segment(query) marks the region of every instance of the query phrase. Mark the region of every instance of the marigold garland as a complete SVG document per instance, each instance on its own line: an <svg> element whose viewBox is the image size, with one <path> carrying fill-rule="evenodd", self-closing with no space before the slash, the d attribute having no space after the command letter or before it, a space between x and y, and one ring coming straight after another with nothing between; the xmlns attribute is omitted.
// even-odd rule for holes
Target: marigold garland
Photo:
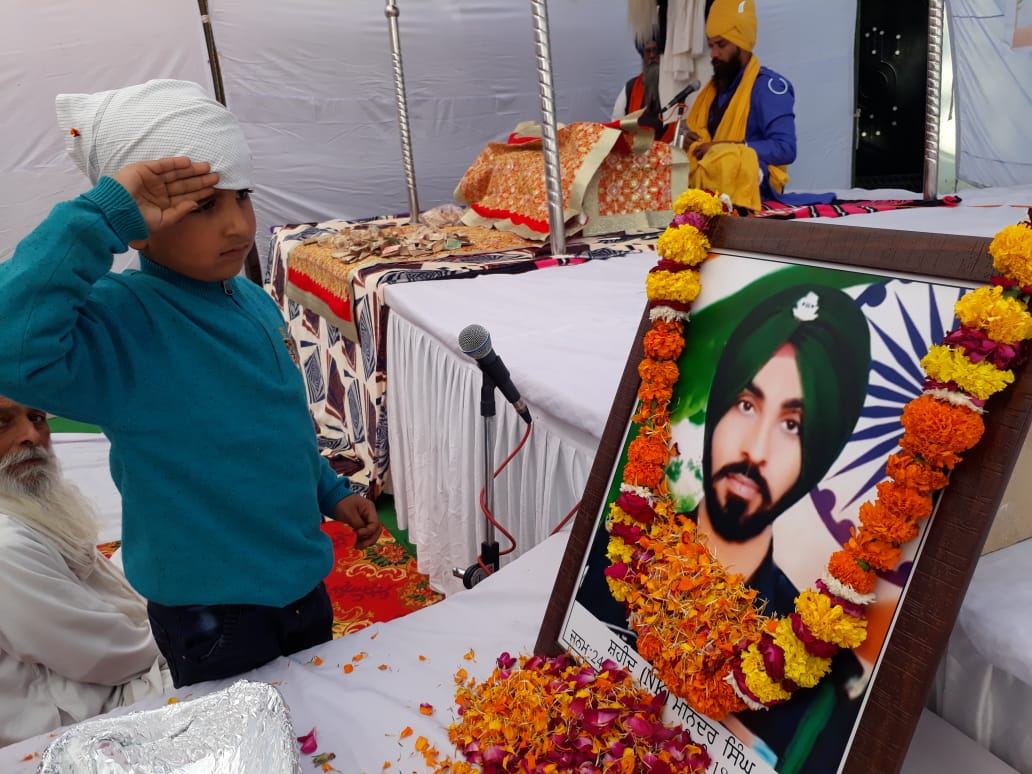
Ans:
<svg viewBox="0 0 1032 774"><path fill-rule="evenodd" d="M762 616L753 605L756 593L714 559L693 522L675 512L663 472L675 452L670 435L669 402L679 375L677 361L684 347L684 327L701 286L696 266L707 258L710 221L730 209L724 199L702 190L689 190L676 199L672 223L656 244L661 260L645 281L652 323L644 339L645 358L639 368L638 406L632 419L639 425L637 438L630 444L619 497L610 506L607 581L614 598L626 604L641 654L650 661L668 689L714 720L748 708L759 709L787 700L796 688L816 685L829 670L831 658L839 648L856 648L867 638L866 606L874 602L876 571L892 570L900 561L903 546L918 535L920 521L932 515L932 494L946 486L949 472L983 435L982 404L1014 380L1010 367L1022 356L1023 342L1032 337L1032 317L1027 310L1032 287L1032 223L1004 228L988 248L999 274L991 286L966 293L954 307L961 324L921 360L927 375L923 394L903 408L901 450L887 459L886 480L877 485L877 498L861 505L859 521L846 544L829 558L824 575L795 599L795 612L782 619Z"/></svg>

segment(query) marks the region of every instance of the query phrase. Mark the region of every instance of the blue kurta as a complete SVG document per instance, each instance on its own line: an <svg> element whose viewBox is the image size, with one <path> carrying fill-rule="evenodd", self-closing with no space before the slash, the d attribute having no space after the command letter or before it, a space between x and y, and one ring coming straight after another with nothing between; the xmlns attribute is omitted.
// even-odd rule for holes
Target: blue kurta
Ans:
<svg viewBox="0 0 1032 774"><path fill-rule="evenodd" d="M796 160L797 146L794 107L794 89L789 81L769 68L761 66L752 91L745 140L746 144L756 151L763 174L760 192L762 201L776 200L795 206L831 202L834 198L834 194L786 193L777 194L769 184L768 165L789 165ZM744 67L729 88L722 92L718 92L711 108L711 119L716 114L721 114L739 86L744 72ZM710 126L711 135L716 127Z"/></svg>

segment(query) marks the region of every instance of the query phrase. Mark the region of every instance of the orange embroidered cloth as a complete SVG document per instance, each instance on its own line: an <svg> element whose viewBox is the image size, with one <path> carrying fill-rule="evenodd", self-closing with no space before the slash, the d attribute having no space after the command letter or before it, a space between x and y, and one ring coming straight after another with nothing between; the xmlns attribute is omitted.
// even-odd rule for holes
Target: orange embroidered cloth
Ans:
<svg viewBox="0 0 1032 774"><path fill-rule="evenodd" d="M557 134L565 232L587 236L620 231L665 228L672 216L672 201L688 187L688 163L684 152L665 143L651 142L651 135L626 122L609 124L575 123L560 128ZM524 122L504 143L489 143L461 179L454 195L458 202L470 205L462 221L470 225L489 226L530 238L545 239L549 234L549 217L543 148L538 125Z"/></svg>

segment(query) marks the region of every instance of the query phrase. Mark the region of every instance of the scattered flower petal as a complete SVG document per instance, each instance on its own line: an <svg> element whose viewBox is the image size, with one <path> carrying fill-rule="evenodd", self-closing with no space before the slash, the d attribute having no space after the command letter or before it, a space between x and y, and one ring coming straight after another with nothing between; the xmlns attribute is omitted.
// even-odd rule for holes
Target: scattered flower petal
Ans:
<svg viewBox="0 0 1032 774"><path fill-rule="evenodd" d="M297 737L297 741L301 744L300 750L302 754L312 754L318 749L318 745L316 737L316 731L314 726L311 731L305 735Z"/></svg>

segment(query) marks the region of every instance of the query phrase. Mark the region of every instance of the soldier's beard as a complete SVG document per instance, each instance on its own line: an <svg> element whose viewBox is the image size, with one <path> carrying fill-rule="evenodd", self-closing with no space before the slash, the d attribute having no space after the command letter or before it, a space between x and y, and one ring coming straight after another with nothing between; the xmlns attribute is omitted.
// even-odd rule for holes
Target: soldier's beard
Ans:
<svg viewBox="0 0 1032 774"><path fill-rule="evenodd" d="M704 487L707 512L713 530L721 537L730 542L745 542L759 535L774 521L781 512L772 501L768 483L755 468L743 462L735 462L727 465L720 469ZM721 505L716 494L715 485L719 480L734 474L746 476L755 482L759 490L761 498L761 508L755 513L746 516L747 502L734 495L727 496L725 504Z"/></svg>

